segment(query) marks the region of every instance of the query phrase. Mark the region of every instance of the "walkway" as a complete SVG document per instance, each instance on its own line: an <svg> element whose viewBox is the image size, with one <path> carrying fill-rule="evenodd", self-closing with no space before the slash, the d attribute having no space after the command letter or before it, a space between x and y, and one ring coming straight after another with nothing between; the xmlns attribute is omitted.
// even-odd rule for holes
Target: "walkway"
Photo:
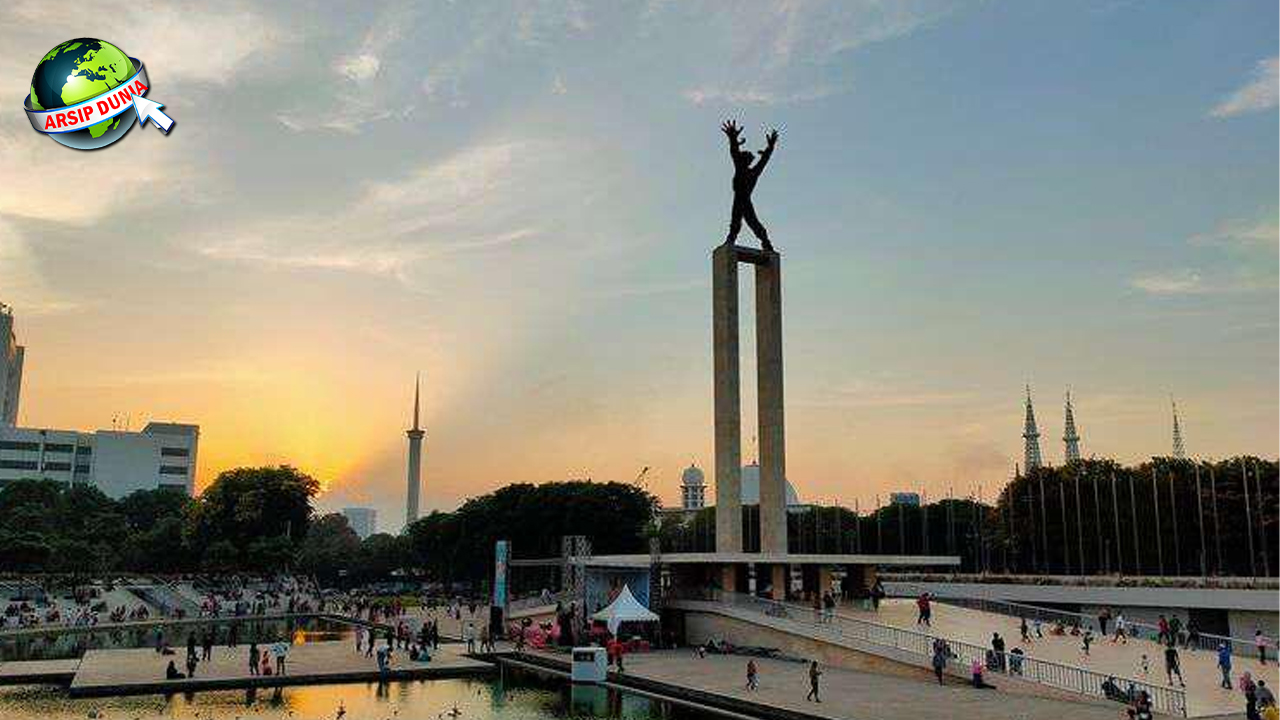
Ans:
<svg viewBox="0 0 1280 720"><path fill-rule="evenodd" d="M681 690L691 690L738 702L751 702L793 713L843 720L1043 720L1117 720L1122 706L1108 703L1085 703L1024 695L1011 695L995 690L977 691L957 680L949 679L947 685L938 685L931 677L911 678L824 667L821 682L822 704L805 701L808 686L807 665L799 662L761 658L756 659L761 684L757 692L744 689L746 657L709 655L701 659L688 650L672 650L626 656L626 674L610 674L616 683L657 690L659 683L668 694L694 698ZM538 650L533 656L565 663L567 656Z"/></svg>
<svg viewBox="0 0 1280 720"><path fill-rule="evenodd" d="M1149 640L1131 639L1127 644L1111 643L1109 639L1096 639L1088 656L1082 654L1080 637L1048 635L1048 623L1043 626L1044 638L1035 638L1031 644L1021 644L1018 618L934 602L932 606L932 626L928 632L964 642L989 647L993 632L999 632L1006 641L1008 650L1021 646L1027 654L1038 658L1080 666L1099 673L1138 678L1161 687L1169 687L1164 670L1163 647ZM1186 683L1188 716L1205 716L1237 711L1244 704L1239 691L1221 689L1215 654L1208 651L1179 650L1180 662ZM841 612L849 616L914 630L925 630L916 625L917 610L914 599L890 599L883 602L878 614L842 606ZM1233 679L1246 670L1280 688L1280 676L1274 663L1263 668L1255 658L1237 656L1234 661ZM1149 673L1142 673L1142 654L1148 657Z"/></svg>

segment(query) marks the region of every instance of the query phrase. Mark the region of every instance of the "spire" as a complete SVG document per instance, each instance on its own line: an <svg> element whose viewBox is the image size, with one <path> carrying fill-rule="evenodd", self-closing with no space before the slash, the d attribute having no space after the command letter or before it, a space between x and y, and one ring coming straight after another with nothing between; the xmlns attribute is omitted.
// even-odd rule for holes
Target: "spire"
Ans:
<svg viewBox="0 0 1280 720"><path fill-rule="evenodd" d="M1181 431L1176 402L1171 398L1173 421L1172 439L1173 443L1172 457L1176 459L1185 459L1186 455L1184 443Z"/></svg>
<svg viewBox="0 0 1280 720"><path fill-rule="evenodd" d="M1079 442L1080 438L1076 429L1069 389L1066 394L1065 407L1064 436L1064 459L1067 464L1080 459Z"/></svg>
<svg viewBox="0 0 1280 720"><path fill-rule="evenodd" d="M414 402L413 425L412 430L420 430L419 418L420 398L420 373L415 373L415 397Z"/></svg>
<svg viewBox="0 0 1280 720"><path fill-rule="evenodd" d="M1024 452L1024 467L1029 474L1042 465L1039 441L1040 434L1036 426L1029 385L1026 386L1025 422L1023 436L1025 441Z"/></svg>

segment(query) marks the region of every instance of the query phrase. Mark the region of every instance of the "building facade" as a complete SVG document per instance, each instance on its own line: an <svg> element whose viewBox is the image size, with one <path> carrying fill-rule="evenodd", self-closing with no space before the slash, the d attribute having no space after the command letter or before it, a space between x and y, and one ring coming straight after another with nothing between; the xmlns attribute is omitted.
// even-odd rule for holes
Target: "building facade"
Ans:
<svg viewBox="0 0 1280 720"><path fill-rule="evenodd" d="M376 532L376 510L372 508L359 507L342 508L341 514L347 519L349 525L359 538L363 540Z"/></svg>
<svg viewBox="0 0 1280 720"><path fill-rule="evenodd" d="M24 356L24 348L17 344L13 324L12 309L0 302L0 427L17 425Z"/></svg>
<svg viewBox="0 0 1280 720"><path fill-rule="evenodd" d="M45 479L72 484L94 485L111 498L118 499L134 491L167 488L193 494L199 435L197 425L169 423L150 423L141 432L111 431L82 432L69 430L17 427L0 427L0 483L23 479Z"/></svg>

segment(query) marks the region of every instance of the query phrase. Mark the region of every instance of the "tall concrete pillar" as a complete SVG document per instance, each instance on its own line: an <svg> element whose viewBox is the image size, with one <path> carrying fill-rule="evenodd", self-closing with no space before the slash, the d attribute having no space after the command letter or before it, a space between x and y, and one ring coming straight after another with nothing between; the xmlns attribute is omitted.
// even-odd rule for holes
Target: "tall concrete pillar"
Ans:
<svg viewBox="0 0 1280 720"><path fill-rule="evenodd" d="M713 331L716 535L716 552L742 552L741 471L741 421L739 355L738 268L736 248L722 244L713 253Z"/></svg>
<svg viewBox="0 0 1280 720"><path fill-rule="evenodd" d="M764 253L764 262L755 266L758 423L760 482L759 492L761 553L784 553L788 552L785 486L785 447L783 373L783 354L780 256L775 252Z"/></svg>

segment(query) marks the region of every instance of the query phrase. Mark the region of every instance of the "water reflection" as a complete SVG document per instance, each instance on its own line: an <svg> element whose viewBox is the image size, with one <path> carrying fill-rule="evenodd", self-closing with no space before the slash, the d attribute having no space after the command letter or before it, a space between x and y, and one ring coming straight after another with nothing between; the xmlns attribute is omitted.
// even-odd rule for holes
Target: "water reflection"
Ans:
<svg viewBox="0 0 1280 720"><path fill-rule="evenodd" d="M93 699L69 699L61 688L0 687L0 719L49 720L81 720L95 716L108 720L313 720L335 718L339 706L346 708L345 720L435 720L448 717L456 706L462 720L548 720L564 718L624 718L628 720L687 720L706 716L639 695L593 686L574 686L557 678L510 669L494 680L465 679L279 688L272 690L221 691L179 695Z"/></svg>
<svg viewBox="0 0 1280 720"><path fill-rule="evenodd" d="M0 636L0 661L45 660L79 658L89 649L108 649L152 647L162 643L175 647L183 646L192 632L199 639L210 629L214 632L215 644L225 644L234 625L237 630L239 644L262 643L292 637L294 644L313 642L352 639L354 630L351 625L322 618L290 618L269 620L235 621L224 620L167 624L142 627L101 629L75 628L57 628L42 632Z"/></svg>

